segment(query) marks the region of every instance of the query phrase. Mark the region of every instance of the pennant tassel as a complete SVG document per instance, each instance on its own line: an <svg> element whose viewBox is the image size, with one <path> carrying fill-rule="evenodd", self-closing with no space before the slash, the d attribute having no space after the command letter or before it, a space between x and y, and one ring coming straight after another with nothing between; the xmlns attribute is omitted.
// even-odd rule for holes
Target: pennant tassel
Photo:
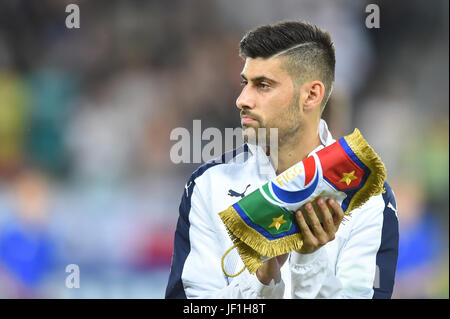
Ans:
<svg viewBox="0 0 450 319"><path fill-rule="evenodd" d="M222 220L233 243L233 247L236 247L241 258L246 268L253 274L263 263L260 255L256 251L245 244L242 240L249 241L254 244L260 241L256 231L243 222L234 208L231 206L225 210L218 214ZM227 251L222 258L222 269L224 270L224 259L228 251ZM230 277L233 277L237 275L229 275L224 271L225 274Z"/></svg>
<svg viewBox="0 0 450 319"><path fill-rule="evenodd" d="M234 208L231 206L219 214L234 244L237 247L239 255L250 273L253 274L263 263L261 256L263 256L271 258L288 253L294 250L299 250L303 245L302 235L297 233L276 239L268 240L264 238L254 229L246 224L240 217Z"/></svg>

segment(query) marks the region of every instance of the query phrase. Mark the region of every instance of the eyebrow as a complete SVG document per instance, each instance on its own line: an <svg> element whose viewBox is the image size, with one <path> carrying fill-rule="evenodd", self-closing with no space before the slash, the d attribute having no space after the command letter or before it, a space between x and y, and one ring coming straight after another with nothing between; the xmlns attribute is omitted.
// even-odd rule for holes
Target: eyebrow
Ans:
<svg viewBox="0 0 450 319"><path fill-rule="evenodd" d="M251 78L250 81L255 82L261 82L265 81L269 82L273 84L278 84L278 82L265 76L259 76L257 77ZM248 80L244 74L242 72L240 75L243 79L248 81Z"/></svg>

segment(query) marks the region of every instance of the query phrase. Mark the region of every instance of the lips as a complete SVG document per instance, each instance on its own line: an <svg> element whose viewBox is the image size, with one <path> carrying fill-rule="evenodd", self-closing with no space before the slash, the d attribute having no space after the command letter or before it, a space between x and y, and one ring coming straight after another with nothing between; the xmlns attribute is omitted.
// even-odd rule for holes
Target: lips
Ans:
<svg viewBox="0 0 450 319"><path fill-rule="evenodd" d="M242 123L244 124L253 123L251 122L256 122L256 120L250 117L242 117L241 120Z"/></svg>
<svg viewBox="0 0 450 319"><path fill-rule="evenodd" d="M253 117L246 114L241 114L241 122L242 124L246 124L256 122L258 122L258 120Z"/></svg>

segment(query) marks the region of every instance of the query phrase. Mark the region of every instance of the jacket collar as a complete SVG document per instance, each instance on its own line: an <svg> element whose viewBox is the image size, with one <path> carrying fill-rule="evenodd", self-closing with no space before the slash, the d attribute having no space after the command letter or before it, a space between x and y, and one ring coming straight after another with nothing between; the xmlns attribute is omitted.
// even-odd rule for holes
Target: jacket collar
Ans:
<svg viewBox="0 0 450 319"><path fill-rule="evenodd" d="M271 177L275 176L275 169L270 161L270 157L266 155L265 150L261 146L247 143L248 149L251 156L255 158L260 169L260 172L265 172ZM309 156L327 146L330 145L335 141L332 136L328 128L326 121L322 119L320 119L318 130L320 140L322 144L317 147L311 152L307 155Z"/></svg>
<svg viewBox="0 0 450 319"><path fill-rule="evenodd" d="M318 130L320 140L322 144L323 145L320 145L311 152L308 156L314 153L327 146L331 145L335 141L332 136L330 130L329 132L328 126L325 120L321 119L320 120ZM265 150L263 150L261 146L247 143L248 148L251 155L257 155L262 152L267 158L265 154Z"/></svg>

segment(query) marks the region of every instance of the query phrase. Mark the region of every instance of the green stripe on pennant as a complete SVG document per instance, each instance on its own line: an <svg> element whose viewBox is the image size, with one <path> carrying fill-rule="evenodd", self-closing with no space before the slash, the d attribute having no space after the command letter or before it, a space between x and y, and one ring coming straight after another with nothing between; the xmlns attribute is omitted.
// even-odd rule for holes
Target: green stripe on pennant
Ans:
<svg viewBox="0 0 450 319"><path fill-rule="evenodd" d="M269 189L269 183L266 183L266 184L262 186L262 187L264 191L267 196L268 197L274 201L277 202L281 203L280 200L276 199L272 194Z"/></svg>
<svg viewBox="0 0 450 319"><path fill-rule="evenodd" d="M244 212L252 222L258 225L272 235L277 235L290 230L292 223L292 212L286 210L281 207L274 205L267 201L261 193L259 189L258 189L253 192L242 199L238 203Z"/></svg>

